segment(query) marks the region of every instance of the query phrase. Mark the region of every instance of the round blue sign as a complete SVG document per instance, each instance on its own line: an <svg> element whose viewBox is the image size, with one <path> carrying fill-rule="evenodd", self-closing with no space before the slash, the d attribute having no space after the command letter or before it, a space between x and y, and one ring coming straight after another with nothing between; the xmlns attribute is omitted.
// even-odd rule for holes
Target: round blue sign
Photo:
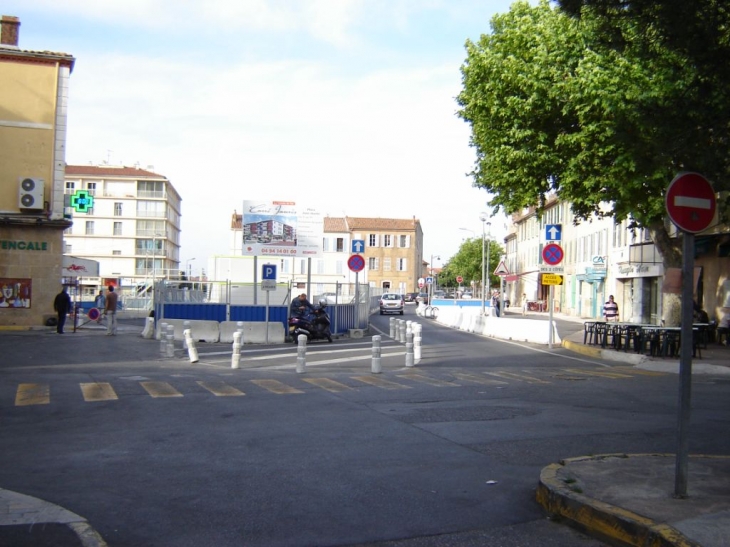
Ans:
<svg viewBox="0 0 730 547"><path fill-rule="evenodd" d="M347 263L350 270L354 272L359 272L363 270L365 266L365 262L363 257L359 255L351 255Z"/></svg>

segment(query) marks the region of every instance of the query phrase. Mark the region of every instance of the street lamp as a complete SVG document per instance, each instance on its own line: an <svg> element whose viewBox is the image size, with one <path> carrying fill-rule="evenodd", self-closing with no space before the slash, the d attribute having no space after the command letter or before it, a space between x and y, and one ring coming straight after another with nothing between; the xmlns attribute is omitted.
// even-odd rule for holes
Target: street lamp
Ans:
<svg viewBox="0 0 730 547"><path fill-rule="evenodd" d="M458 229L460 230L467 231L472 233L474 238L476 237L476 232L473 230L466 228L462 228L464 227Z"/></svg>
<svg viewBox="0 0 730 547"><path fill-rule="evenodd" d="M192 276L191 273L192 273L191 268L189 264L190 262L195 260L196 259L195 257L186 260L186 266L185 268L188 280L190 280Z"/></svg>
<svg viewBox="0 0 730 547"><path fill-rule="evenodd" d="M488 217L487 213L480 213L480 219L482 222L483 231L482 236L482 315L485 315L486 297L486 293L489 287L488 275L489 265L489 239L486 239L486 227L491 227L491 222L487 222ZM486 254L485 251L485 238L486 240Z"/></svg>
<svg viewBox="0 0 730 547"><path fill-rule="evenodd" d="M436 256L432 254L431 257L431 261L429 262L430 270L431 283L429 289L429 304L431 304L431 301L433 297L433 290L435 278L433 272L433 263L434 259L439 260L441 260L440 256Z"/></svg>

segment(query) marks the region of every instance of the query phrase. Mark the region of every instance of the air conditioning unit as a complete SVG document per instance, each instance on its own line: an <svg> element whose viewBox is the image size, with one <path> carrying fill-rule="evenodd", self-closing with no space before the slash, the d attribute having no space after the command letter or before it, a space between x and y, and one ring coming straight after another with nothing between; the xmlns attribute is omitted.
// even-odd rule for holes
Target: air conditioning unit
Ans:
<svg viewBox="0 0 730 547"><path fill-rule="evenodd" d="M18 207L22 209L29 209L44 210L44 180L39 178L21 177L19 183L19 190Z"/></svg>

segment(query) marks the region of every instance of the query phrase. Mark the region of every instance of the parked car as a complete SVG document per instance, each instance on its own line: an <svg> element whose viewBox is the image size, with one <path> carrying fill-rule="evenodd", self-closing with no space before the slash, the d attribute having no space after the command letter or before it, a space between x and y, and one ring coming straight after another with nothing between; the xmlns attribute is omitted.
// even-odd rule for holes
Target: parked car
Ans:
<svg viewBox="0 0 730 547"><path fill-rule="evenodd" d="M404 296L396 293L384 293L380 298L379 305L380 311L380 315L387 313L398 313L403 315L404 311Z"/></svg>
<svg viewBox="0 0 730 547"><path fill-rule="evenodd" d="M445 298L446 294L444 290L437 290L433 292L433 297L436 298Z"/></svg>
<svg viewBox="0 0 730 547"><path fill-rule="evenodd" d="M429 303L428 293L423 292L425 293L419 293L417 297L416 296L416 301L420 303L421 302L425 305Z"/></svg>
<svg viewBox="0 0 730 547"><path fill-rule="evenodd" d="M419 293L414 292L410 292L405 294L404 299L405 302L410 303L416 302L417 297Z"/></svg>

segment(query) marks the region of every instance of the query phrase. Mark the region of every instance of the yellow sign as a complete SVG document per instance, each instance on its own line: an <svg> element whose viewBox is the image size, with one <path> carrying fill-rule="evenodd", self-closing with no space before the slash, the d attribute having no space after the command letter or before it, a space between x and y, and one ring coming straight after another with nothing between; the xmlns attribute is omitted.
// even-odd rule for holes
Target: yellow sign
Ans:
<svg viewBox="0 0 730 547"><path fill-rule="evenodd" d="M542 275L542 284L547 285L562 285L563 281L563 276L558 274L544 273Z"/></svg>

